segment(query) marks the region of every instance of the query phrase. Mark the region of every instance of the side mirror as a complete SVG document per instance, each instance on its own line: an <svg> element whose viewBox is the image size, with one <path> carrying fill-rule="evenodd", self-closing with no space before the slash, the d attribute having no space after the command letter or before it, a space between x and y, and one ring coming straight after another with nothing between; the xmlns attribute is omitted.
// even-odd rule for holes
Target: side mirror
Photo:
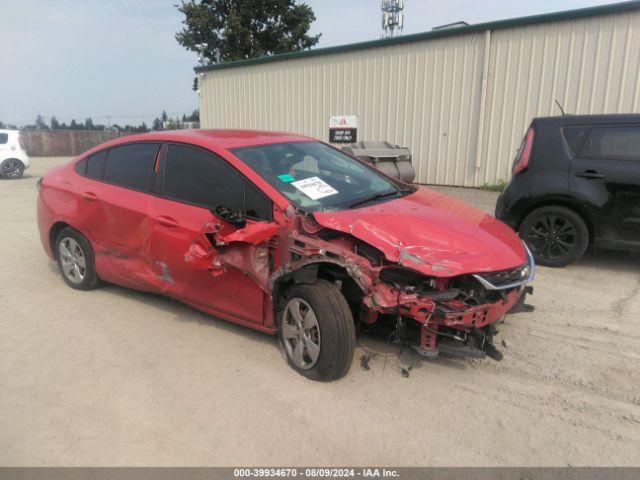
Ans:
<svg viewBox="0 0 640 480"><path fill-rule="evenodd" d="M246 220L245 219L240 211L234 211L230 208L223 205L219 205L213 209L209 210L217 217L239 228L243 228L246 224Z"/></svg>

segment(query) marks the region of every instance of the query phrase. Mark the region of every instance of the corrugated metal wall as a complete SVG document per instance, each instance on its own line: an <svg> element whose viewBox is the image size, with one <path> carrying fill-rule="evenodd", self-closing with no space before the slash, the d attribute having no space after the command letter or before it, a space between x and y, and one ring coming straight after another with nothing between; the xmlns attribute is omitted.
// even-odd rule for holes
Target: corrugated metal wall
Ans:
<svg viewBox="0 0 640 480"><path fill-rule="evenodd" d="M445 185L476 186L509 179L512 158L532 117L559 114L554 102L556 97L569 113L615 113L640 112L640 10L628 12L451 36L388 46L206 71L200 78L202 128L244 128L293 131L328 140L328 122L331 115L354 114L358 116L358 139L385 140L412 148L418 182Z"/></svg>

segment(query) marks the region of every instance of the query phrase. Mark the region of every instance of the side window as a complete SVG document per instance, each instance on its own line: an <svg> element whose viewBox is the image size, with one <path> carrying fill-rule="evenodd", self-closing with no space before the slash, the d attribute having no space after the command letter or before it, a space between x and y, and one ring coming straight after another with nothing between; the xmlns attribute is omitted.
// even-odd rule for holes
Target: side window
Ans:
<svg viewBox="0 0 640 480"><path fill-rule="evenodd" d="M613 126L609 127L597 127L585 146L584 151L585 155L592 157L609 158L619 158L640 159L640 126Z"/></svg>
<svg viewBox="0 0 640 480"><path fill-rule="evenodd" d="M166 157L164 188L164 194L170 198L211 208L221 205L242 212L251 217L263 219L271 219L271 203L246 180L230 165L224 160L213 154L197 148L170 144Z"/></svg>
<svg viewBox="0 0 640 480"><path fill-rule="evenodd" d="M245 204L244 211L247 216L258 219L267 220L273 220L273 208L272 203L261 194L253 184L245 181Z"/></svg>
<svg viewBox="0 0 640 480"><path fill-rule="evenodd" d="M84 176L86 175L86 168L88 159L86 158L85 158L80 161L76 163L74 168L77 173Z"/></svg>
<svg viewBox="0 0 640 480"><path fill-rule="evenodd" d="M103 151L93 155L87 158L86 175L91 178L102 180L104 172L104 168L107 156L107 151Z"/></svg>
<svg viewBox="0 0 640 480"><path fill-rule="evenodd" d="M0 133L0 144L4 144L8 143L8 134L6 133Z"/></svg>
<svg viewBox="0 0 640 480"><path fill-rule="evenodd" d="M154 166L156 155L159 145L155 143L136 143L117 147L110 149L108 155L104 171L104 180L125 187L142 191L151 191L151 187L154 171ZM89 175L89 169L92 164L88 164L87 169L87 175ZM96 171L98 167L98 163L96 163Z"/></svg>
<svg viewBox="0 0 640 480"><path fill-rule="evenodd" d="M577 155L593 127L594 126L569 126L563 128L562 132L567 143L574 155Z"/></svg>

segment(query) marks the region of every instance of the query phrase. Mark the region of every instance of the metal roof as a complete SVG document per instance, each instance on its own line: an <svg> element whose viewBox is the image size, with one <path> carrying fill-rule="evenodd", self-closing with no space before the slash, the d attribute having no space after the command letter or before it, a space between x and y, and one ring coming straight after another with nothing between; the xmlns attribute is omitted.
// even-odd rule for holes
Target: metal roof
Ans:
<svg viewBox="0 0 640 480"><path fill-rule="evenodd" d="M640 0L625 2L544 14L502 20L475 24L451 29L436 30L390 38L362 42L295 52L285 53L208 65L195 67L194 70L199 73L207 71L238 67L263 63L281 61L299 58L332 54L407 43L445 37L456 36L488 30L493 30L565 20L596 16L640 9Z"/></svg>
<svg viewBox="0 0 640 480"><path fill-rule="evenodd" d="M571 113L561 116L537 117L533 118L532 122L539 123L579 124L629 124L631 123L640 124L640 114L603 114L581 115L572 115Z"/></svg>

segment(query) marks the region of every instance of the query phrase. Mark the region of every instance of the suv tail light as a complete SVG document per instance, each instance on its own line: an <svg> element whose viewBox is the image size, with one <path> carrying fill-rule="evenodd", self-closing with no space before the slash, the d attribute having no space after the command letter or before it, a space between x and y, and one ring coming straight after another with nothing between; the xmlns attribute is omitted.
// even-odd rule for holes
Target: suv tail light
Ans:
<svg viewBox="0 0 640 480"><path fill-rule="evenodd" d="M528 166L531 155L534 139L535 133L533 127L529 127L529 128L524 138L513 165L512 171L513 175L515 175L525 170Z"/></svg>

